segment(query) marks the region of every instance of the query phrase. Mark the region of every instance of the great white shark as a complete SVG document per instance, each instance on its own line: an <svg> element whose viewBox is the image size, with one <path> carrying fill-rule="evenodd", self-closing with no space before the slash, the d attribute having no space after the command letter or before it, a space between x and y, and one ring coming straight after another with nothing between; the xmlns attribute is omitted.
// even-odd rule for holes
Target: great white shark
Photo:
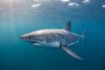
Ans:
<svg viewBox="0 0 105 70"><path fill-rule="evenodd" d="M70 21L65 25L64 29L46 29L34 31L23 35L21 37L22 40L27 41L31 43L33 44L31 45L42 45L44 47L52 47L59 48L63 50L70 55L77 59L81 60L84 58L82 58L70 49L69 47L75 44L79 41L81 40L79 39L84 39L85 35L84 37L84 33L81 35L79 35L73 32L71 32L71 22Z"/></svg>

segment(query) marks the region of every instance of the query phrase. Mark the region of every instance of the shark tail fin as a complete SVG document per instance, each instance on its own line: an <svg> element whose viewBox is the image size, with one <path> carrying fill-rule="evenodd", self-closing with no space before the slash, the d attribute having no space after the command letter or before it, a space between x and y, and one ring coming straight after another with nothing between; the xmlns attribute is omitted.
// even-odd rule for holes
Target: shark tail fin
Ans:
<svg viewBox="0 0 105 70"><path fill-rule="evenodd" d="M80 37L82 40L86 42L86 41L88 30L85 30Z"/></svg>
<svg viewBox="0 0 105 70"><path fill-rule="evenodd" d="M80 40L85 44L87 44L87 36L88 30L85 30L80 37Z"/></svg>

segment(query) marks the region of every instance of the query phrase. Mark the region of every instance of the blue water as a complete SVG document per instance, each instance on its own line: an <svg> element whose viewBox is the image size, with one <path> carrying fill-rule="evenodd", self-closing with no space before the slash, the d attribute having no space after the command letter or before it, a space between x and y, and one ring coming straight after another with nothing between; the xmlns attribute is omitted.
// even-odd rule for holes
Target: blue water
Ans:
<svg viewBox="0 0 105 70"><path fill-rule="evenodd" d="M0 70L105 70L105 8L102 8L101 5L105 3L101 0L93 0L89 3L87 4L83 4L78 0L77 2L82 5L78 7L70 7L65 4L58 1L51 1L50 3L46 3L46 5L41 6L38 8L31 8L30 6L32 3L32 1L27 0L23 0L18 3L15 2L15 0L14 1L13 3L9 4L11 3L0 2L0 6L3 7L0 11ZM35 46L33 46L29 43L25 42L19 38L22 35L29 32L41 29L60 28L64 28L64 26L70 19L72 22L72 31L81 35L84 30L85 32L86 28L88 31L86 39L86 43L85 43L82 41L78 44L71 46L71 49L75 51L77 53L82 57L85 59L81 61L80 61L70 56L66 53L60 49L46 48L39 48ZM77 0L73 0L75 1Z"/></svg>

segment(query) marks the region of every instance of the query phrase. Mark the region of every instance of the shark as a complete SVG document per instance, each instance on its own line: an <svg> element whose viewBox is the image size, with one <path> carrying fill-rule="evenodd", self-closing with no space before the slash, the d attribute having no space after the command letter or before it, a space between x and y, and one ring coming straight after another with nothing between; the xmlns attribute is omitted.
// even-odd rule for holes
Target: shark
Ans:
<svg viewBox="0 0 105 70"><path fill-rule="evenodd" d="M81 57L73 51L72 50L71 48L70 50L70 46L71 46L79 42L81 40L79 39L84 39L85 35L84 31L82 35L80 35L75 33L71 31L71 21L69 21L65 26L63 29L44 29L38 30L24 34L21 36L19 37L23 40L29 42L33 45L36 46L36 45L39 46L47 47L58 48L63 50L70 55L75 58L79 60L83 60L83 58Z"/></svg>

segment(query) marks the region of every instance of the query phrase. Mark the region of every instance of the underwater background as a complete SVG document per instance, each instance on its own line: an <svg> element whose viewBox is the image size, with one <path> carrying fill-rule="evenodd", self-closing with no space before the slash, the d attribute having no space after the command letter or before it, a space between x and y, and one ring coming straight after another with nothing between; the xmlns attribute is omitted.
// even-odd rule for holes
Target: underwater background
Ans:
<svg viewBox="0 0 105 70"><path fill-rule="evenodd" d="M105 70L105 5L105 1L103 0L56 0L0 0L0 70ZM72 23L72 32L74 32L80 35L86 30L88 30L88 32L86 38L86 42L81 41L77 44L72 46L70 46L72 50L79 54L84 60L81 61L74 58L66 53L60 49L46 48L38 48L37 46L33 46L29 43L25 42L24 41L20 39L20 36L26 33L31 32L37 30L43 29L60 28L62 29L68 22L69 21L73 22Z"/></svg>

